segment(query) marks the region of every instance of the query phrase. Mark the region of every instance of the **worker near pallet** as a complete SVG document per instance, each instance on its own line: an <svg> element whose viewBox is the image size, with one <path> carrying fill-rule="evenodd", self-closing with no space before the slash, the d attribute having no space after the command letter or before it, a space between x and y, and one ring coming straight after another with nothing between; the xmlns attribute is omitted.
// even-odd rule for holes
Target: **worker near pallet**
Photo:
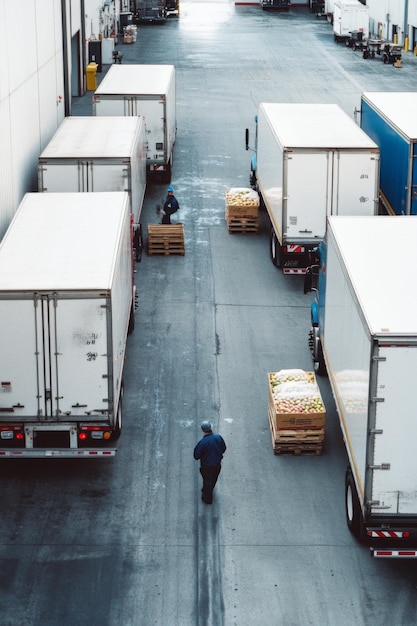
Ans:
<svg viewBox="0 0 417 626"><path fill-rule="evenodd" d="M179 204L177 200L174 195L174 189L171 185L167 189L167 197L164 204L162 214L162 219L161 224L171 224L171 215L176 212L177 212L179 208Z"/></svg>
<svg viewBox="0 0 417 626"><path fill-rule="evenodd" d="M226 445L224 440L221 435L213 432L211 421L202 421L201 428L204 434L203 438L198 442L194 449L194 460L200 460L200 472L203 478L202 499L206 504L212 504L213 498L213 491L221 470L221 463L223 455L226 450Z"/></svg>

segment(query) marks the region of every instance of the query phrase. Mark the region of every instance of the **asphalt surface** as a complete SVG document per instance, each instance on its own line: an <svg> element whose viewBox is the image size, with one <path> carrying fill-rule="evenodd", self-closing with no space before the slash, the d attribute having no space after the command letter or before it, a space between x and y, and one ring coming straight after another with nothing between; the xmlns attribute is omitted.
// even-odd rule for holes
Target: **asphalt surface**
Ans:
<svg viewBox="0 0 417 626"><path fill-rule="evenodd" d="M271 626L410 626L416 623L417 576L414 562L372 561L367 546L357 543L346 527L344 513L344 474L347 462L328 379L319 380L328 413L324 455L273 455L268 422L267 372L290 368L312 369L308 340L311 295L304 296L301 276L285 276L269 262L269 220L261 213L259 234L228 234L224 218L224 192L231 187L248 186L251 154L244 149L244 127L251 127L260 101L307 102L337 102L352 116L363 91L406 91L415 89L417 64L412 53L405 55L402 69L384 65L380 59L369 60L333 41L331 26L303 9L271 15L256 7L235 6L230 2L183 1L180 19L172 18L165 24L139 27L136 44L118 44L124 63L172 63L176 66L178 129L172 180L181 209L173 219L185 225L185 256L145 256L135 269L139 301L135 332L129 337L125 375L124 424L116 458L106 461L3 461L0 467L1 512L0 519L0 619L2 626ZM201 479L192 454L204 419L211 419L228 446L212 506L201 503ZM165 185L149 184L143 212L143 226L159 222L154 207L165 198ZM91 92L73 102L73 115L91 115Z"/></svg>

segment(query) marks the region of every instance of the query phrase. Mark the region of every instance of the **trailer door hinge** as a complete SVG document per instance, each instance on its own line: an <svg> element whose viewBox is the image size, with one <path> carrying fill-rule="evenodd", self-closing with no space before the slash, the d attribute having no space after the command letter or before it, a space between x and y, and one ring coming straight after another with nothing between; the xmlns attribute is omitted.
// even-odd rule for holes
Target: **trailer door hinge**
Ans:
<svg viewBox="0 0 417 626"><path fill-rule="evenodd" d="M385 398L377 397L372 397L371 400L371 402L376 403L381 402L385 402Z"/></svg>
<svg viewBox="0 0 417 626"><path fill-rule="evenodd" d="M390 463L383 463L379 465L370 465L369 464L368 469L375 470L390 470Z"/></svg>
<svg viewBox="0 0 417 626"><path fill-rule="evenodd" d="M370 432L371 435L376 435L383 434L383 430L381 429L371 429Z"/></svg>

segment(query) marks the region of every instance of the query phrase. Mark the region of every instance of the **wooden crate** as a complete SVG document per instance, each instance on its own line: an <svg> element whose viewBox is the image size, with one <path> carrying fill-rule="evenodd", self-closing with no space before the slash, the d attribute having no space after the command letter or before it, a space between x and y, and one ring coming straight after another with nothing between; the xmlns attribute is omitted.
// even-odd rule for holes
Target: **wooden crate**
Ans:
<svg viewBox="0 0 417 626"><path fill-rule="evenodd" d="M324 429L318 430L278 430L276 426L275 414L269 407L268 413L271 437L273 450L275 455L287 453L295 455L310 454L321 455L323 450L325 433Z"/></svg>
<svg viewBox="0 0 417 626"><path fill-rule="evenodd" d="M184 256L185 252L184 235L184 229L183 224L159 224L157 225L148 225L148 255L165 255L165 256L178 254Z"/></svg>
<svg viewBox="0 0 417 626"><path fill-rule="evenodd" d="M277 430L293 430L297 431L310 430L321 430L325 428L326 412L308 413L281 413L277 412L274 398L270 381L272 374L268 374L268 401L269 409L274 420ZM316 382L315 376L313 372L306 372L312 381ZM320 391L318 394L321 400Z"/></svg>

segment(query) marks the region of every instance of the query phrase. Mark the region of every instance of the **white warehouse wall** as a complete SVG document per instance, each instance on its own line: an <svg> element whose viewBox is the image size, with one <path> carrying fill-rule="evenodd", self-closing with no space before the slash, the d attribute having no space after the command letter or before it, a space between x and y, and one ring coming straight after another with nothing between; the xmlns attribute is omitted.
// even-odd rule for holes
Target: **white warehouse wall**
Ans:
<svg viewBox="0 0 417 626"><path fill-rule="evenodd" d="M404 22L405 18L404 11L405 5L404 0L367 0L367 4L369 8L371 19L371 31L375 36L380 36L388 41L393 41L394 29L397 33L397 41L400 45L404 43L404 39L407 33L404 33Z"/></svg>
<svg viewBox="0 0 417 626"><path fill-rule="evenodd" d="M88 42L90 38L108 37L115 31L120 9L124 7L125 0L19 0L19 15L25 17L16 21L16 2L1 0L0 5L0 235L1 239L25 193L37 190L37 159L65 117L65 112L70 115L72 95L84 95L85 66L88 62ZM67 10L63 20L62 14L63 6Z"/></svg>
<svg viewBox="0 0 417 626"><path fill-rule="evenodd" d="M89 40L97 40L103 38L108 38L113 35L117 35L117 22L119 18L121 8L124 5L118 0L85 0L85 32L87 49L86 54L88 59L88 44Z"/></svg>
<svg viewBox="0 0 417 626"><path fill-rule="evenodd" d="M0 237L2 237L25 193L36 189L37 160L41 151L50 139L64 118L63 91L63 57L61 0L19 0L19 14L25 17L16 21L16 4L12 2L0 2L0 199Z"/></svg>

